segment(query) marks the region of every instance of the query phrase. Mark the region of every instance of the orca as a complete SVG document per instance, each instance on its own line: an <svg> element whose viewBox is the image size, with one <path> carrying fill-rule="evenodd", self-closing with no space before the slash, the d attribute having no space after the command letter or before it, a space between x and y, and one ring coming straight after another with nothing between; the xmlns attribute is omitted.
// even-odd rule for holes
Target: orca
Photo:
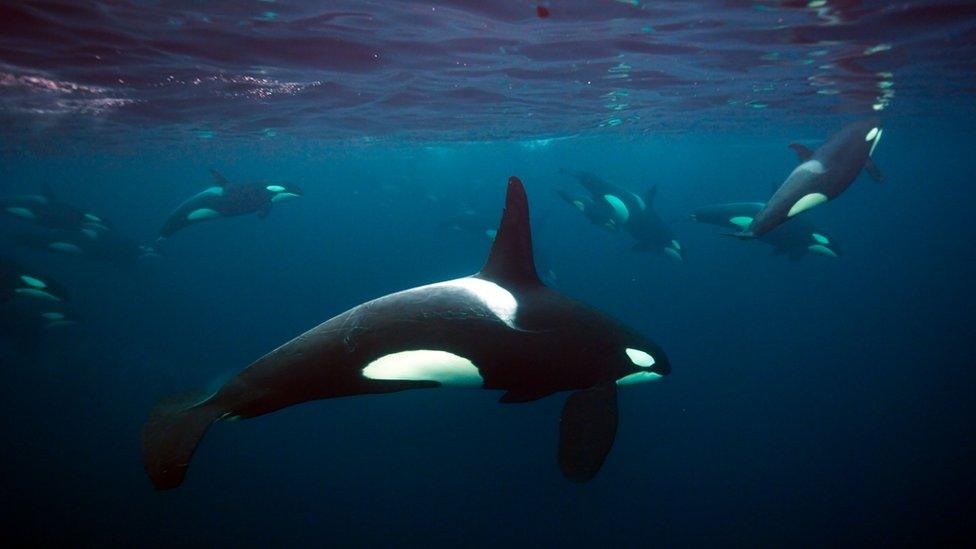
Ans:
<svg viewBox="0 0 976 549"><path fill-rule="evenodd" d="M725 234L745 239L760 237L799 214L837 197L847 189L863 169L876 181L881 182L883 177L871 157L881 138L883 131L880 121L876 119L868 119L849 124L833 135L815 151L795 142L789 145L798 155L801 161L753 219L752 223L738 232Z"/></svg>
<svg viewBox="0 0 976 549"><path fill-rule="evenodd" d="M683 248L668 224L654 211L653 205L657 192L657 185L653 186L642 196L606 181L588 172L571 172L562 169L561 172L576 177L578 181L590 194L594 209L598 208L610 214L608 223L616 227L621 227L637 241L633 247L634 251L654 251L676 261L684 261L685 257Z"/></svg>
<svg viewBox="0 0 976 549"><path fill-rule="evenodd" d="M100 216L82 210L59 200L49 185L45 183L40 194L19 195L0 198L0 213L32 222L43 227L59 230L109 230L111 225Z"/></svg>
<svg viewBox="0 0 976 549"><path fill-rule="evenodd" d="M499 402L518 403L536 400L556 392L573 391L565 403L561 416L558 458L563 474L572 481L586 482L597 474L613 443L617 426L617 387L655 380L670 373L669 360L658 345L596 310L553 291L540 281L534 264L527 197L520 179L509 178L505 207L497 235L482 270L474 275L393 293L350 309L275 349L234 376L212 395L175 397L156 405L142 431L142 447L145 469L156 489L173 489L182 483L194 450L210 425L219 420L251 418L310 400L443 387L465 387L504 391Z"/></svg>
<svg viewBox="0 0 976 549"><path fill-rule="evenodd" d="M160 256L159 250L155 246L142 243L114 230L99 231L88 229L83 229L79 231L53 230L40 233L20 234L14 237L14 241L23 246L35 249L88 259L93 261L122 264Z"/></svg>
<svg viewBox="0 0 976 549"><path fill-rule="evenodd" d="M439 225L442 228L449 228L464 231L485 239L490 242L494 240L497 232L496 226L485 217L470 207L466 207L458 213L450 216L442 221Z"/></svg>
<svg viewBox="0 0 976 549"><path fill-rule="evenodd" d="M22 351L35 351L40 350L45 336L56 333L81 323L81 318L67 311L61 302L18 295L6 301L0 298L0 338L11 342L20 347Z"/></svg>
<svg viewBox="0 0 976 549"><path fill-rule="evenodd" d="M585 195L576 195L564 189L557 189L557 193L561 199L572 206L593 224L611 231L615 232L619 230L612 206L606 201L596 201Z"/></svg>
<svg viewBox="0 0 976 549"><path fill-rule="evenodd" d="M836 240L818 228L806 218L800 218L790 223L784 224L759 237L758 240L773 247L775 255L785 255L792 261L797 261L809 253L823 255L836 258L843 255ZM719 226L729 229L738 230L748 227L765 204L761 202L741 202L709 205L695 209L689 216L692 221Z"/></svg>
<svg viewBox="0 0 976 549"><path fill-rule="evenodd" d="M159 233L159 240L166 239L176 232L194 223L211 219L236 216L255 213L262 219L268 216L274 203L302 196L302 192L297 186L284 183L232 183L215 170L210 170L215 184L185 201L170 214Z"/></svg>
<svg viewBox="0 0 976 549"><path fill-rule="evenodd" d="M25 268L14 262L4 258L0 258L0 303L5 303L19 297L33 300L37 300L50 304L65 302L69 300L68 294L62 285L45 275L40 274L33 270Z"/></svg>

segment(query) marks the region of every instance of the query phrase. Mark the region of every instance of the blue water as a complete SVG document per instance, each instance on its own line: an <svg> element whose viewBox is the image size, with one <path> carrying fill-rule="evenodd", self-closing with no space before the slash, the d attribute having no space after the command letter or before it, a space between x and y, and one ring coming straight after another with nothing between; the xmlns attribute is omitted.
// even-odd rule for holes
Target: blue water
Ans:
<svg viewBox="0 0 976 549"><path fill-rule="evenodd" d="M302 186L304 198L276 205L266 220L252 215L191 225L161 245L161 255L122 264L19 247L15 236L41 230L19 218L0 217L0 256L48 273L71 291L70 309L82 322L32 340L0 338L3 538L89 546L501 546L596 546L973 542L976 382L974 170L976 10L964 4L855 2L723 2L693 8L683 3L550 2L544 19L531 3L421 2L338 2L328 8L284 1L201 4L192 2L12 3L0 9L0 196L35 193L48 183L62 200L110 219L118 231L150 245L170 210L211 184L210 167L234 181L284 180ZM217 424L206 436L180 489L156 493L142 468L138 430L160 396L218 384L271 349L351 306L393 291L474 273L491 245L483 235L441 227L444 220L468 207L494 222L500 215L506 180L513 173L525 182L532 210L537 261L555 289L599 308L652 338L667 351L674 372L656 383L621 390L618 440L596 480L580 485L564 480L555 461L562 393L528 404L499 405L494 391L419 391L312 402L246 421ZM873 157L886 177L881 185L862 174L842 196L804 215L841 242L842 257L807 256L796 262L685 219L692 209L710 203L765 200L797 164L788 142L818 143L848 122L872 115L884 119L884 137ZM589 171L638 193L658 185L655 207L679 236L687 261L631 251L632 241L588 223L553 191L574 184L559 168Z"/></svg>

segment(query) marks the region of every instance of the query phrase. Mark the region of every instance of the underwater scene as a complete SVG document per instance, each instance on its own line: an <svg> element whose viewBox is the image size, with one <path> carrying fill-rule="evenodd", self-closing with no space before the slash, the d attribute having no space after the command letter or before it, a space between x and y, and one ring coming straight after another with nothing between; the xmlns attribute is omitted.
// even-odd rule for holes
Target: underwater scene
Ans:
<svg viewBox="0 0 976 549"><path fill-rule="evenodd" d="M472 547L971 546L976 540L976 138L976 4L964 1L782 0L649 1L301 0L34 0L0 2L0 434L2 463L0 539L31 546L130 547Z"/></svg>

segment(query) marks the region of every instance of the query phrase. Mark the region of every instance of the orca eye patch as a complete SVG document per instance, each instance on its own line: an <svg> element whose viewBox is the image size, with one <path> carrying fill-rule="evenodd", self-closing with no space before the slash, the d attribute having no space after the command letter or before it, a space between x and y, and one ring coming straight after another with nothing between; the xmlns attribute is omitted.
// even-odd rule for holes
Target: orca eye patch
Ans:
<svg viewBox="0 0 976 549"><path fill-rule="evenodd" d="M649 367L655 365L655 359L648 353L639 349L627 348L625 351L632 362L636 365L642 367Z"/></svg>

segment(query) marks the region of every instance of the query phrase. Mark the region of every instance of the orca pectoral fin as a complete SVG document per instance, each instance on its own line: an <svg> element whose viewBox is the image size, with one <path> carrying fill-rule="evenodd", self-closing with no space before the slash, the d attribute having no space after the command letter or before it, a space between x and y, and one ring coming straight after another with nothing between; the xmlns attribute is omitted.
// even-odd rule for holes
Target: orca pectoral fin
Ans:
<svg viewBox="0 0 976 549"><path fill-rule="evenodd" d="M801 162L808 160L812 157L813 151L804 145L797 143L790 143L788 146L796 152Z"/></svg>
<svg viewBox="0 0 976 549"><path fill-rule="evenodd" d="M272 209L271 202L264 205L257 211L257 215L259 219L266 219L270 213Z"/></svg>
<svg viewBox="0 0 976 549"><path fill-rule="evenodd" d="M870 177L875 181L879 183L883 182L883 176L879 169L872 159L868 157L865 163L864 168Z"/></svg>
<svg viewBox="0 0 976 549"><path fill-rule="evenodd" d="M729 232L725 231L718 233L723 236L728 236L737 238L741 240L749 240L757 238L757 236L749 231L747 229L746 231L736 232Z"/></svg>
<svg viewBox="0 0 976 549"><path fill-rule="evenodd" d="M586 482L595 477L612 447L615 437L618 421L617 389L615 384L609 383L574 393L565 401L560 422L559 463L565 477L576 482Z"/></svg>

